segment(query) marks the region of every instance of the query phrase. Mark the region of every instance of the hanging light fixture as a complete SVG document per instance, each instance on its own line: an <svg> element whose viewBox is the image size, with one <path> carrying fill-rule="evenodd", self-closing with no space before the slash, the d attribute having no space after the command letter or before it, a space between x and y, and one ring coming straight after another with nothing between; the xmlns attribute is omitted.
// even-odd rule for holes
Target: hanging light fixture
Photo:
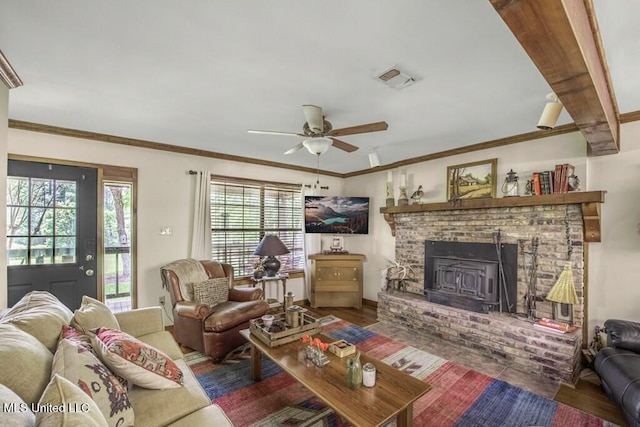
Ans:
<svg viewBox="0 0 640 427"><path fill-rule="evenodd" d="M319 137L315 138L311 138L303 141L303 146L312 154L320 155L326 153L333 143L332 139L325 137Z"/></svg>
<svg viewBox="0 0 640 427"><path fill-rule="evenodd" d="M545 97L550 101L545 106L543 112L537 125L537 128L543 130L550 130L554 128L561 112L563 107L563 105L556 94L552 92Z"/></svg>

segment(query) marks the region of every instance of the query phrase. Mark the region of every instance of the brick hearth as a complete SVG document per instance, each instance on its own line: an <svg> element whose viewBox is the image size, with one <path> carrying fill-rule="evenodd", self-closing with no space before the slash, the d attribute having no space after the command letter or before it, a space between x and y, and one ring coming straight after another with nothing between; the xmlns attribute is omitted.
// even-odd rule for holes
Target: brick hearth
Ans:
<svg viewBox="0 0 640 427"><path fill-rule="evenodd" d="M580 350L582 341L580 331L562 335L534 329L530 322L498 313L482 314L432 303L417 295L409 293L387 293L381 292L378 296L378 320L386 320L421 334L430 334L456 343L510 365L515 369L540 375L573 384L577 381L580 369Z"/></svg>
<svg viewBox="0 0 640 427"><path fill-rule="evenodd" d="M395 213L396 245L396 261L411 265L416 274L407 281L407 293L394 294L380 293L378 303L378 315L380 319L391 320L411 329L436 335L466 345L493 357L512 362L515 368L572 383L578 379L582 331L565 335L544 332L534 329L526 317L524 298L530 273L530 254L532 237L539 237L539 242L536 293L539 298L536 304L536 318L552 317L552 304L544 299L565 266L567 255L566 222L568 222L572 248L571 262L576 290L580 303L573 307L574 323L580 327L583 323L584 258L583 253L584 232L581 204L547 205L487 208L483 209L455 209L447 210ZM498 229L501 234L501 242L518 244L517 298L515 310L519 318L503 313L482 314L426 302L423 296L424 280L424 241L429 240L493 243L493 235ZM523 257L520 248L526 252Z"/></svg>

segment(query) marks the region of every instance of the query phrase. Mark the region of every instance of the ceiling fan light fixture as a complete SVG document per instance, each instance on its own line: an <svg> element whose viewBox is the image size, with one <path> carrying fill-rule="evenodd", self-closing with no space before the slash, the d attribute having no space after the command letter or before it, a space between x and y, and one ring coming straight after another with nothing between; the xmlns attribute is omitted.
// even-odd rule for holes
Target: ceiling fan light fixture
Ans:
<svg viewBox="0 0 640 427"><path fill-rule="evenodd" d="M311 138L303 141L303 145L311 154L320 155L326 153L333 143L333 142L330 138L322 137L317 138Z"/></svg>

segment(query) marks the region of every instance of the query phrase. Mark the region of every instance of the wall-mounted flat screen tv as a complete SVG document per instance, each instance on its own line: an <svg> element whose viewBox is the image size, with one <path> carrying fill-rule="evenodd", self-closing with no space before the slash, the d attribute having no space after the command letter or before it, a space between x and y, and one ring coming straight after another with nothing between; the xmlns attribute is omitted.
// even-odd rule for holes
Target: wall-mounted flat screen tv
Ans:
<svg viewBox="0 0 640 427"><path fill-rule="evenodd" d="M369 210L369 197L305 196L305 233L312 233L343 234L368 234Z"/></svg>

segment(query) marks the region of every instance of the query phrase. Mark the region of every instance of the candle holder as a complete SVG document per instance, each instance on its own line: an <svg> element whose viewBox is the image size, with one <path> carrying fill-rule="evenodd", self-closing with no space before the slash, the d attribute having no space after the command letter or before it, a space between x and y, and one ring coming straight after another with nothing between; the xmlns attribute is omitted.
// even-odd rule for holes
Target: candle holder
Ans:
<svg viewBox="0 0 640 427"><path fill-rule="evenodd" d="M393 186L392 182L387 182L386 187L386 206L388 207L392 207L396 204L395 203L393 192Z"/></svg>
<svg viewBox="0 0 640 427"><path fill-rule="evenodd" d="M408 198L406 192L406 187L404 186L400 186L400 194L398 200L398 206L401 206L408 205Z"/></svg>

